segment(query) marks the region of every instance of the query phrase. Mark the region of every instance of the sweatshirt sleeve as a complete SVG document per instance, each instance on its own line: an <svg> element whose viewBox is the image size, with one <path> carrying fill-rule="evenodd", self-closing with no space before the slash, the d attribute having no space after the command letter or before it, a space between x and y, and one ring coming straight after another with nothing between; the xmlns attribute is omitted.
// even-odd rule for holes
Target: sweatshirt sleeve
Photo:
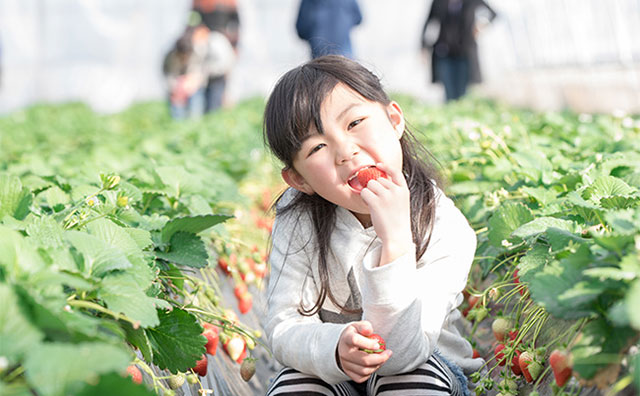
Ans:
<svg viewBox="0 0 640 396"><path fill-rule="evenodd" d="M381 375L389 375L411 371L426 361L435 348L442 328L450 312L458 306L457 297L465 286L476 248L476 236L463 214L456 208L453 202L438 190L437 198L436 217L427 250L416 265L415 255L410 253L382 267L377 267L380 254L380 245L373 249L364 259L363 306L363 319L371 321L374 329L385 339L388 349L397 352L377 371Z"/></svg>
<svg viewBox="0 0 640 396"><path fill-rule="evenodd" d="M312 307L318 296L318 287L313 280L311 266L315 264L307 253L311 230L310 225L304 221L303 217L288 212L287 216L277 216L274 224L270 260L271 269L267 294L266 312L263 318L263 324L269 346L275 358L284 365L305 373L314 375L329 383L334 384L350 379L338 366L335 357L335 349L340 336L346 325L321 322L317 314L310 316L301 315L298 311L301 298L306 308Z"/></svg>

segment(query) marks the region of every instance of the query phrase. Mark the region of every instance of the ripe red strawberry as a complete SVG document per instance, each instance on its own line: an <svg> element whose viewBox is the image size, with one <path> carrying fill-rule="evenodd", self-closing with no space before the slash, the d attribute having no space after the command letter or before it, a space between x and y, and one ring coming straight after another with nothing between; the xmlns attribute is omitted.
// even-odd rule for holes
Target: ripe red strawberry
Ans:
<svg viewBox="0 0 640 396"><path fill-rule="evenodd" d="M215 355L219 341L219 327L211 325L210 327L206 328L203 334L207 339L206 349L207 353L211 355Z"/></svg>
<svg viewBox="0 0 640 396"><path fill-rule="evenodd" d="M365 352L370 354L373 353L379 353L383 352L386 348L386 344L384 340L380 335L376 334L371 334L373 335L367 336L367 338L372 339L378 342L380 348L376 349L361 349Z"/></svg>
<svg viewBox="0 0 640 396"><path fill-rule="evenodd" d="M492 330L496 340L500 341L504 341L506 337L512 326L511 322L509 319L502 317L497 317L492 324Z"/></svg>
<svg viewBox="0 0 640 396"><path fill-rule="evenodd" d="M381 177L387 178L387 176L385 172L381 170L376 167L369 167L359 171L357 175L358 180L360 184L364 187L366 187L369 181L377 179Z"/></svg>
<svg viewBox="0 0 640 396"><path fill-rule="evenodd" d="M230 271L228 266L228 262L227 258L223 257L219 257L218 261L218 265L222 270L224 273L229 274L230 274Z"/></svg>
<svg viewBox="0 0 640 396"><path fill-rule="evenodd" d="M519 360L521 353L520 351L516 350L513 356L511 363L511 368L512 372L516 375L522 375L522 371L519 364Z"/></svg>
<svg viewBox="0 0 640 396"><path fill-rule="evenodd" d="M473 353L472 358L477 358L481 357L481 356L478 350L474 348L473 349Z"/></svg>
<svg viewBox="0 0 640 396"><path fill-rule="evenodd" d="M196 364L192 369L195 373L201 376L206 376L208 363L207 356L203 354L201 359L196 362Z"/></svg>
<svg viewBox="0 0 640 396"><path fill-rule="evenodd" d="M467 317L468 314L470 310L474 308L480 301L480 296L474 295L470 295L467 299L468 305L462 312L463 316Z"/></svg>
<svg viewBox="0 0 640 396"><path fill-rule="evenodd" d="M568 355L566 351L562 351L555 349L557 350L553 350L549 358L549 362L555 377L556 384L560 387L564 386L572 374L572 368L569 359Z"/></svg>
<svg viewBox="0 0 640 396"><path fill-rule="evenodd" d="M541 372L543 368L539 361L535 359L533 354L527 351L521 353L519 359L519 363L522 373L525 377L526 381L530 383L537 379Z"/></svg>
<svg viewBox="0 0 640 396"><path fill-rule="evenodd" d="M137 384L141 384L143 379L142 374L140 370L137 366L133 365L129 365L126 370L128 376L131 376L133 382Z"/></svg>
<svg viewBox="0 0 640 396"><path fill-rule="evenodd" d="M246 284L242 282L238 282L234 288L234 294L238 299L248 292L248 289Z"/></svg>
<svg viewBox="0 0 640 396"><path fill-rule="evenodd" d="M256 359L254 358L246 358L242 363L240 369L240 374L243 380L248 382L253 376L254 375L256 370L255 366L256 364L255 363Z"/></svg>
<svg viewBox="0 0 640 396"><path fill-rule="evenodd" d="M250 293L245 293L245 294L241 296L238 300L238 307L241 314L245 314L251 310L253 301L252 296Z"/></svg>
<svg viewBox="0 0 640 396"><path fill-rule="evenodd" d="M518 287L520 283L518 272L520 270L516 269L513 274L514 282L517 286L515 287ZM524 287L523 287L519 289L519 293L522 295L524 295Z"/></svg>
<svg viewBox="0 0 640 396"><path fill-rule="evenodd" d="M494 352L495 359L498 364L498 365L503 366L506 364L506 361L504 353L502 352L506 345L502 344L498 344L495 349Z"/></svg>
<svg viewBox="0 0 640 396"><path fill-rule="evenodd" d="M228 339L223 345L224 350L229 356L232 360L237 361L240 357L246 346L244 339L240 335L235 334L228 338Z"/></svg>

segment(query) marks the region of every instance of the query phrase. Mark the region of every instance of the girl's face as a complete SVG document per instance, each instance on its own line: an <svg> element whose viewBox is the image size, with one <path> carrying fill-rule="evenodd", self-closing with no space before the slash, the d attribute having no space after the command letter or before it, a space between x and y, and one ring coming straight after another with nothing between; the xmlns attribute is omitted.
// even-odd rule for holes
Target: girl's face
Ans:
<svg viewBox="0 0 640 396"><path fill-rule="evenodd" d="M308 194L318 194L328 201L352 211L362 221L368 220L369 209L360 196L360 188L355 182L353 187L349 182L359 170L380 163L401 172L403 162L400 141L405 126L402 111L396 102L392 102L387 106L367 100L345 85L339 83L323 101L320 114L325 134L319 134L313 125L293 161L293 169L287 168L281 173L287 183L298 190Z"/></svg>

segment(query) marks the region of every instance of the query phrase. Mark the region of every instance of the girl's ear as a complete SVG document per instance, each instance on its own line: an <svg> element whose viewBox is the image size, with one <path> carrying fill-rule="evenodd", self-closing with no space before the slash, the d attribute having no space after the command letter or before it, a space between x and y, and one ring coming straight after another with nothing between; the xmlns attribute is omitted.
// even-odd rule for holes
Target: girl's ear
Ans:
<svg viewBox="0 0 640 396"><path fill-rule="evenodd" d="M398 138L401 138L405 128L405 122L403 112L401 108L397 102L393 101L387 106L388 115L392 125L396 131Z"/></svg>
<svg viewBox="0 0 640 396"><path fill-rule="evenodd" d="M305 180L295 169L288 167L282 169L281 173L282 177L287 184L297 190L306 194L310 195L314 194L313 189L307 184Z"/></svg>

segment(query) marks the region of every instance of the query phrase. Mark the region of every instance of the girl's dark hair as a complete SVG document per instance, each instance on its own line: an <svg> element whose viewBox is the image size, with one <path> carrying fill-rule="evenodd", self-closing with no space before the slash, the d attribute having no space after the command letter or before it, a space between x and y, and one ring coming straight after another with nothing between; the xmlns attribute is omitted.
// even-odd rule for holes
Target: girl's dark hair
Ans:
<svg viewBox="0 0 640 396"><path fill-rule="evenodd" d="M312 124L319 133L324 133L320 114L322 102L338 83L342 83L366 99L386 106L391 102L377 77L362 65L345 57L334 55L326 55L312 60L287 72L276 84L267 103L264 116L263 133L266 146L287 168L293 168L293 160L308 135ZM435 218L435 185L441 185L440 177L431 162L432 156L406 127L400 142L403 154L403 171L410 191L411 225L417 260L424 254L429 243L425 236L430 234ZM327 297L338 307L346 311L350 311L337 301L330 290L327 258L329 251L330 237L336 222L336 205L317 195L298 193L292 201L277 210L282 213L297 209L311 215L318 252L318 268L320 276L320 295L312 308L305 308L301 302L299 310L301 314L311 316L319 311Z"/></svg>

